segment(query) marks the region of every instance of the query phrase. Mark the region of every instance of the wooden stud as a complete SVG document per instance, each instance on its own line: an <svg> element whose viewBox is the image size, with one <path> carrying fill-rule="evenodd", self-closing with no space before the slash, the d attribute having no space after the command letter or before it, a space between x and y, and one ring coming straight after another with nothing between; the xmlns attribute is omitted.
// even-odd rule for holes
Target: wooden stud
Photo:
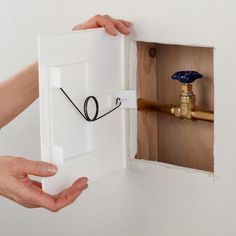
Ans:
<svg viewBox="0 0 236 236"><path fill-rule="evenodd" d="M156 48L156 44L139 42L137 44L138 53L137 57L138 61L138 67L137 65L138 70L137 83L137 98L143 98L151 100L157 100L157 90L156 67L156 54L155 56ZM137 136L138 142L138 152L136 158L157 161L158 157L157 140L157 133L158 135L157 126L157 114L150 112L138 112L138 138Z"/></svg>

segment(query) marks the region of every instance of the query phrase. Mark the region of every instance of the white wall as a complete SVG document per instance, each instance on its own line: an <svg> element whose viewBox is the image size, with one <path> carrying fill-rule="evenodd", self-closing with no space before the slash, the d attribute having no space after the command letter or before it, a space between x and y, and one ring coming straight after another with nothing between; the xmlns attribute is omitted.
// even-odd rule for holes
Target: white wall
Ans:
<svg viewBox="0 0 236 236"><path fill-rule="evenodd" d="M139 171L147 176L137 179L131 174L127 184L121 185L116 178L107 181L107 185L99 184L84 194L76 204L55 215L42 210L26 210L6 200L0 199L0 235L7 235L98 235L122 235L113 233L111 229L118 230L125 235L128 230L130 235L158 235L162 236L177 235L220 235L235 235L236 231L235 223L236 175L236 151L235 146L236 140L235 113L233 109L236 105L235 92L236 83L235 76L236 48L235 44L236 34L235 29L236 17L235 13L236 3L232 0L221 1L205 0L148 0L144 1L126 0L93 0L89 1L75 0L23 0L0 0L0 23L1 39L0 49L1 67L0 74L2 80L36 58L36 36L40 33L51 33L68 31L72 25L96 13L108 13L115 16L129 19L135 23L134 39L167 43L209 45L215 47L215 110L216 114L215 125L215 178L195 174L189 171L159 170L165 173L158 176L141 166ZM39 159L39 134L38 105L34 104L30 109L1 131L0 150L1 154L13 154L22 155L34 159ZM121 204L111 204L111 199L117 203L122 199ZM150 205L145 205L147 201L142 201L146 196ZM135 224L137 218L141 219L141 223ZM142 181L146 188L139 188ZM120 194L119 187L127 194ZM97 191L95 199L93 191ZM129 190L132 185L134 191ZM118 224L111 225L111 221ZM109 186L109 192L105 187Z"/></svg>

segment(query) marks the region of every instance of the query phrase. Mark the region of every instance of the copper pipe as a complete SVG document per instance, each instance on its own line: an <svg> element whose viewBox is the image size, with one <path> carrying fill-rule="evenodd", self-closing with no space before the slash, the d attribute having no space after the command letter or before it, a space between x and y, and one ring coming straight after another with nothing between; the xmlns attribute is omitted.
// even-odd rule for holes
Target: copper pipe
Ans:
<svg viewBox="0 0 236 236"><path fill-rule="evenodd" d="M152 111L158 111L172 115L171 111L172 105L167 105L157 103L159 102L148 101L150 100L145 100L141 98L140 99L139 98L137 102L138 104L138 109L139 111L144 110L149 111L147 110Z"/></svg>
<svg viewBox="0 0 236 236"><path fill-rule="evenodd" d="M138 106L138 110L140 111L144 110L149 111L157 111L172 115L173 116L180 118L182 118L189 119L189 118L184 117L180 117L176 116L174 110L176 109L180 109L176 106L175 106L167 104L161 104L157 102L147 100L140 98L137 102ZM213 122L214 120L214 113L211 111L207 111L195 109L191 111L191 117L190 119L195 120L193 119L206 121Z"/></svg>
<svg viewBox="0 0 236 236"><path fill-rule="evenodd" d="M195 110L194 109L191 113L192 118L194 119L206 121L214 122L214 113L210 111Z"/></svg>

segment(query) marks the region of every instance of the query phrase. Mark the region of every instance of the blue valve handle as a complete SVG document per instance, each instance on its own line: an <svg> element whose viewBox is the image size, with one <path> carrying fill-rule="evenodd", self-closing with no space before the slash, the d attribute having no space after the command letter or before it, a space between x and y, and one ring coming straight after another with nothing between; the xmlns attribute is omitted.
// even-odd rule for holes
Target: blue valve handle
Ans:
<svg viewBox="0 0 236 236"><path fill-rule="evenodd" d="M174 74L173 74L171 78L174 80L177 80L182 83L191 83L195 81L195 80L203 77L203 75L196 71L179 71Z"/></svg>

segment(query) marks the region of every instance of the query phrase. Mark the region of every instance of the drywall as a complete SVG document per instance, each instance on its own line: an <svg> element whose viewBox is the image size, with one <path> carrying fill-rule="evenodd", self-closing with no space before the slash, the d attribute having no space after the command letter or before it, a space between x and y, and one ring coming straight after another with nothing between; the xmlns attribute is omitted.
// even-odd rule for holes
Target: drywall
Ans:
<svg viewBox="0 0 236 236"><path fill-rule="evenodd" d="M0 199L0 218L1 224L0 231L2 235L54 235L156 235L164 236L195 235L217 235L235 235L236 231L235 221L236 173L236 152L235 148L236 138L235 113L233 109L236 103L235 90L236 82L234 72L236 57L235 39L236 35L234 24L236 20L234 0L221 1L205 0L194 1L184 0L175 1L171 0L123 1L108 0L90 1L75 0L51 1L42 0L8 1L1 1L0 27L3 37L0 47L2 67L1 78L4 78L36 58L36 48L35 37L40 32L52 33L66 31L76 22L85 19L98 12L110 14L120 18L127 18L135 23L134 32L132 36L134 40L151 41L162 43L193 45L198 45L214 47L215 117L214 157L215 163L215 176L189 170L162 165L142 165L137 161L132 164L132 168L128 173L122 172L91 186L73 206L55 215L42 210L26 210L5 200ZM23 154L35 159L39 158L38 108L36 103L34 106L1 132L1 153ZM24 135L25 143L19 142L22 138L15 135Z"/></svg>

